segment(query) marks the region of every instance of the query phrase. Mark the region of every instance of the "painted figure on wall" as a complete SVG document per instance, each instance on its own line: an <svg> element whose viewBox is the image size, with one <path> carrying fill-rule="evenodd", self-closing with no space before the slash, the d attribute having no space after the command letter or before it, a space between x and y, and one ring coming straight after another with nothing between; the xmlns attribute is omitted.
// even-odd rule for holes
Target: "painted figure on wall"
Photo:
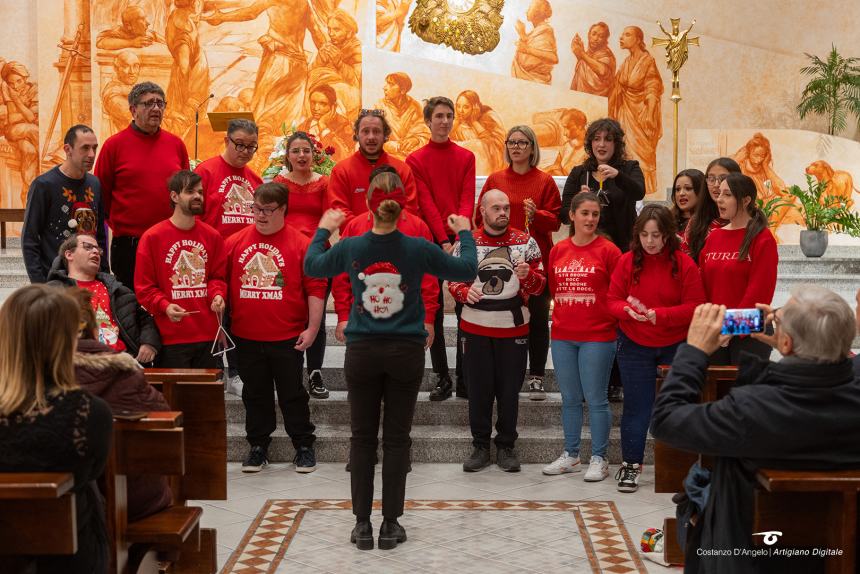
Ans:
<svg viewBox="0 0 860 574"><path fill-rule="evenodd" d="M585 162L587 157L584 147L586 129L588 121L586 115L580 110L573 108L564 110L561 114L560 121L564 131L564 141L559 149L554 162L543 170L554 176L567 176L574 167ZM540 135L538 134L540 146L544 145L540 140Z"/></svg>
<svg viewBox="0 0 860 574"><path fill-rule="evenodd" d="M476 160L476 174L489 174L506 168L504 143L506 132L500 116L489 106L483 104L478 94L471 90L465 90L459 94L455 101L456 113L454 125L450 135L451 139L475 154Z"/></svg>
<svg viewBox="0 0 860 574"><path fill-rule="evenodd" d="M638 26L629 26L624 29L620 38L620 48L628 50L629 54L620 67L616 76L616 81L609 99L609 115L620 122L625 132L625 140L627 147L638 160L645 177L647 195L656 192L656 149L662 134L661 99L664 90L663 83L654 58L646 49L643 31Z"/></svg>
<svg viewBox="0 0 860 574"><path fill-rule="evenodd" d="M738 162L742 172L754 180L759 198L766 204L773 199L777 198L791 201L793 197L788 193L786 184L774 171L772 154L770 142L762 133L755 133L749 141L737 151L733 158ZM797 210L790 207L783 207L773 211L769 217L770 227L775 228L785 223L803 223Z"/></svg>
<svg viewBox="0 0 860 574"><path fill-rule="evenodd" d="M0 133L12 147L19 162L22 186L21 191L21 206L26 205L26 196L29 185L38 173L39 130L38 125L38 91L36 83L30 81L30 73L24 65L15 61L4 62L0 59L0 113Z"/></svg>
<svg viewBox="0 0 860 574"><path fill-rule="evenodd" d="M571 43L571 49L577 60L570 88L574 90L601 96L609 97L615 82L616 59L608 44L610 33L608 25L603 21L593 24L589 29L587 51L579 34L575 34Z"/></svg>
<svg viewBox="0 0 860 574"><path fill-rule="evenodd" d="M376 44L377 48L396 52L400 51L402 33L407 15L411 6L412 0L376 0Z"/></svg>
<svg viewBox="0 0 860 574"><path fill-rule="evenodd" d="M517 47L511 70L512 77L551 85L553 68L559 61L557 51L556 41L553 29L548 21L552 14L552 9L549 0L532 0L526 14L527 19L534 28L526 34L526 25L520 20L516 21L515 26L518 36Z"/></svg>
<svg viewBox="0 0 860 574"><path fill-rule="evenodd" d="M100 49L111 50L119 50L127 48L141 48L149 46L156 42L164 43L164 39L155 31L151 27L146 14L142 7L135 5L129 5L122 11L120 25L103 31L98 34L95 46Z"/></svg>
<svg viewBox="0 0 860 574"><path fill-rule="evenodd" d="M140 61L137 55L131 50L123 50L114 57L113 63L114 77L104 87L101 95L102 109L109 120L107 131L103 129L102 138L105 139L109 136L127 127L130 121L128 96L131 89L138 81L140 70Z"/></svg>
<svg viewBox="0 0 860 574"><path fill-rule="evenodd" d="M842 170L836 170L827 162L823 160L817 160L806 167L805 173L813 176L820 182L827 182L826 194L840 198L844 201L850 210L854 204L852 193L856 191L860 194L860 189L854 188L853 177L849 172Z"/></svg>
<svg viewBox="0 0 860 574"><path fill-rule="evenodd" d="M427 143L430 137L430 132L423 119L423 107L419 102L408 94L412 87L412 80L406 73L396 72L386 76L383 86L383 99L375 104L376 108L384 110L386 119L391 128L391 134L384 145L385 151L401 159L405 159L409 154Z"/></svg>
<svg viewBox="0 0 860 574"><path fill-rule="evenodd" d="M198 105L205 101L200 107L201 116L206 114L210 84L209 66L199 38L199 24L203 7L201 0L174 0L174 8L168 17L166 31L166 44L173 58L166 98L170 105L165 114L166 128L181 137L189 149L193 149L193 127L195 111Z"/></svg>
<svg viewBox="0 0 860 574"><path fill-rule="evenodd" d="M337 112L337 95L334 89L330 86L324 84L308 87L308 95L310 116L297 126L297 130L315 135L324 147L332 146L336 152L332 156L335 161L345 158L354 151L354 143L352 139L353 127L349 120Z"/></svg>
<svg viewBox="0 0 860 574"><path fill-rule="evenodd" d="M347 117L356 117L361 106L361 66L362 62L361 43L357 36L358 28L356 20L344 10L336 9L327 20L328 38L321 47L312 65L308 80L309 85L326 84L334 88Z"/></svg>

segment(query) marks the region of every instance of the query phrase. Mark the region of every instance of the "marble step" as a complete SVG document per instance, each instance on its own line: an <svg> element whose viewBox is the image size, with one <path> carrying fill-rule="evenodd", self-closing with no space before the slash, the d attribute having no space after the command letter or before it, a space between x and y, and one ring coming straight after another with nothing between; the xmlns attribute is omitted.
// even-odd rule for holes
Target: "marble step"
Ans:
<svg viewBox="0 0 860 574"><path fill-rule="evenodd" d="M468 427L414 425L412 429L412 460L416 462L461 463L470 455L472 448L472 438ZM562 427L558 424L553 426L523 426L518 429L519 438L516 443L516 449L522 463L549 463L556 459L564 448ZM319 462L346 462L349 448L350 429L348 425L318 424L316 428L315 454ZM245 438L244 424L229 424L227 432L227 457L229 462L242 462L247 455L249 448ZM271 462L288 462L292 460L295 452L289 438L282 427L274 431L268 453ZM619 429L611 428L607 458L611 464L621 464L621 442ZM590 428L583 426L580 457L587 462L591 453ZM649 436L646 441L645 464L653 464L653 439ZM495 447L491 451L491 457L495 458ZM380 445L379 454L382 461L382 450Z"/></svg>
<svg viewBox="0 0 860 574"><path fill-rule="evenodd" d="M440 402L429 401L429 392L420 392L413 420L415 425L442 425L469 426L468 400L454 397ZM520 424L527 426L551 426L560 424L562 403L560 393L550 392L545 401L530 401L527 393L520 393L518 420ZM342 424L350 421L349 406L346 391L330 391L330 397L326 399L310 399L311 420L316 424ZM228 423L245 423L245 409L240 397L227 393L225 397L226 414ZM619 427L623 408L622 403L610 403L613 427ZM583 405L585 425L589 422L588 407ZM280 409L276 409L278 424L283 425Z"/></svg>

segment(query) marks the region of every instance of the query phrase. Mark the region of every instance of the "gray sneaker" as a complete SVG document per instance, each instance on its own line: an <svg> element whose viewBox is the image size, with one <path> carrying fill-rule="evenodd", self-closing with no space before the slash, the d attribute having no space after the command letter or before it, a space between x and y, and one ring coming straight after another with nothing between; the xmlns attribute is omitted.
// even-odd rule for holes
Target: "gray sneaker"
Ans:
<svg viewBox="0 0 860 574"><path fill-rule="evenodd" d="M243 383L241 379L238 375L235 375L226 380L225 385L225 391L236 396L241 397L243 389Z"/></svg>
<svg viewBox="0 0 860 574"><path fill-rule="evenodd" d="M533 401L542 401L546 399L546 394L543 385L543 380L541 377L533 376L528 380L529 394L529 399Z"/></svg>
<svg viewBox="0 0 860 574"><path fill-rule="evenodd" d="M502 448L497 450L497 464L502 471L509 472L519 472L521 469L520 462L518 456L513 448Z"/></svg>
<svg viewBox="0 0 860 574"><path fill-rule="evenodd" d="M476 472L490 465L490 456L489 449L484 446L475 446L471 455L463 464L463 472Z"/></svg>

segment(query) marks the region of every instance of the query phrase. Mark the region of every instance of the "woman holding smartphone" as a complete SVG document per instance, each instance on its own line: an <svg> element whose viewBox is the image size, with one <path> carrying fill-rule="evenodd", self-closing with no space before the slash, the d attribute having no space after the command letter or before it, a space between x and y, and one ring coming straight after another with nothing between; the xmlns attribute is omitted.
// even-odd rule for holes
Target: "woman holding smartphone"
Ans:
<svg viewBox="0 0 860 574"><path fill-rule="evenodd" d="M606 301L611 276L621 255L620 250L611 242L597 233L601 212L598 196L590 191L575 195L570 203L571 237L556 244L550 252L548 275L554 306L552 315L551 350L557 379L562 398L562 419L565 441L564 451L556 460L543 468L543 474L552 475L581 471L580 448L583 419L583 396L588 405L592 443L589 467L584 477L585 481L601 481L609 475L607 453L611 416L608 405L607 389L616 348L616 319L610 314Z"/></svg>
<svg viewBox="0 0 860 574"><path fill-rule="evenodd" d="M720 184L720 192L717 202L720 218L728 222L725 226L711 232L699 257L702 278L708 302L724 305L729 309L754 308L757 303L770 305L774 295L777 277L778 253L776 242L768 227L767 217L756 205L757 190L754 181L748 176L738 173L731 173ZM748 336L734 337L711 357L711 365L737 365L741 351L750 352L764 359L770 358L771 347Z"/></svg>
<svg viewBox="0 0 860 574"><path fill-rule="evenodd" d="M607 299L609 311L620 322L616 355L624 390L624 406L621 424L622 464L616 475L620 492L636 492L642 469L646 440L655 394L657 366L671 364L678 346L684 340L696 306L705 301L699 270L691 258L681 251L673 215L667 207L651 204L644 207L634 225L631 251L622 255L613 273Z"/></svg>

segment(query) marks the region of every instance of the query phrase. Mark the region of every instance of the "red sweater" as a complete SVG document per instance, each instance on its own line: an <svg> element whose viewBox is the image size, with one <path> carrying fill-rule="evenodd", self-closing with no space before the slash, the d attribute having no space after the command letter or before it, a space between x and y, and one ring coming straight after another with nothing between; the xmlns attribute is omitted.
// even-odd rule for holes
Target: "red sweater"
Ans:
<svg viewBox="0 0 860 574"><path fill-rule="evenodd" d="M626 336L638 344L647 347L665 347L685 340L694 310L705 298L698 268L689 256L679 250L673 255L677 265L677 274L672 275L672 261L664 252L654 256L643 252L643 259L637 282L633 283L633 251L622 255L612 275L607 301L610 312L619 322L619 326ZM656 312L656 323L638 321L629 316L623 308L632 306L626 301L629 295L640 300L645 307Z"/></svg>
<svg viewBox="0 0 860 574"><path fill-rule="evenodd" d="M108 224L115 237L128 236L141 237L146 230L171 216L173 211L170 202L166 182L176 171L189 168L189 158L184 144L180 138L162 129L153 135L146 135L131 125L125 129L110 137L104 142L95 165L94 173L101 183L101 193Z"/></svg>
<svg viewBox="0 0 860 574"><path fill-rule="evenodd" d="M437 243L449 242L449 237L457 235L447 226L447 217L451 214L457 214L472 219L475 201L475 157L473 153L450 140L442 144L431 141L408 156L406 162L413 172L417 187L418 200L423 218L430 228Z"/></svg>
<svg viewBox="0 0 860 574"><path fill-rule="evenodd" d="M201 176L205 197L205 212L201 219L217 230L225 239L250 224L255 223L251 207L253 203L253 192L262 182L261 178L248 167L236 168L227 163L222 156L217 156L204 161L194 171Z"/></svg>
<svg viewBox="0 0 860 574"><path fill-rule="evenodd" d="M588 245L579 247L570 240L564 240L555 245L550 252L549 284L554 303L552 318L551 339L582 342L606 342L615 340L617 322L610 312L606 302L611 277L621 255L620 249L604 237L598 236Z"/></svg>
<svg viewBox="0 0 860 574"><path fill-rule="evenodd" d="M777 277L778 257L778 249L772 233L766 229L762 231L753 239L745 261L738 261L739 250L745 234L745 229L728 230L718 229L711 232L699 257L702 279L708 302L724 305L728 308L754 308L756 303L771 304L774 295Z"/></svg>
<svg viewBox="0 0 860 574"><path fill-rule="evenodd" d="M468 333L497 338L522 337L529 333L529 319L528 302L529 296L543 293L546 283L539 247L534 239L520 230L509 227L502 235L489 235L483 227L472 233L476 244L478 264L478 275L472 282L449 282L449 291L457 301L464 304L460 318L459 329ZM482 298L474 305L466 301L472 285L482 293ZM518 262L527 262L530 268L525 278L519 279L515 273ZM456 243L453 255L460 256L460 244Z"/></svg>
<svg viewBox="0 0 860 574"><path fill-rule="evenodd" d="M553 245L552 234L560 228L559 214L561 209L561 197L557 186L552 176L534 167L525 174L518 174L510 167L504 170L492 173L487 179L478 198L478 206L484 193L493 189L501 190L508 196L511 206L509 225L514 228L523 229L536 240L541 251L545 270L549 264L549 253ZM526 226L524 200L531 198L536 205L537 209L530 226ZM475 209L475 227L482 227L482 217L479 209Z"/></svg>
<svg viewBox="0 0 860 574"><path fill-rule="evenodd" d="M191 230L180 230L169 219L157 224L143 234L138 245L135 272L135 293L141 305L153 315L164 345L213 341L218 329L218 319L209 306L216 295L226 298L224 242L219 233L209 225L198 221ZM187 316L177 323L172 322L164 312L170 303L175 303L187 311L198 312Z"/></svg>
<svg viewBox="0 0 860 574"><path fill-rule="evenodd" d="M332 293L338 322L347 321L354 301L352 289L348 273L342 273L334 278L332 282ZM429 274L425 274L422 279L421 288L421 296L424 306L425 323L432 323L438 311L439 284L437 278ZM422 237L433 243L433 237L427 224L419 217L404 211L396 228L405 235L416 237ZM360 236L372 229L372 216L367 213L361 216L353 218L340 233L340 237Z"/></svg>
<svg viewBox="0 0 860 574"><path fill-rule="evenodd" d="M279 175L273 181L284 184L289 189L289 199L285 223L291 226L309 238L312 238L315 233L322 215L328 208L328 202L327 191L329 178L323 175L318 180L304 184L297 184Z"/></svg>
<svg viewBox="0 0 860 574"><path fill-rule="evenodd" d="M271 235L263 235L252 225L228 238L226 243L231 319L231 331L241 338L257 341L285 341L296 337L307 328L309 313L307 298L311 296L325 299L327 280L308 277L303 273L303 260L310 240L298 231L289 226Z"/></svg>
<svg viewBox="0 0 860 574"><path fill-rule="evenodd" d="M370 176L373 170L380 165L390 165L396 169L404 185L404 190L407 197L407 210L418 216L419 212L415 179L410 168L402 161L383 152L373 165L358 151L348 157L338 162L333 168L328 186L328 196L330 208L342 210L346 216L344 225L354 217L368 211L366 200Z"/></svg>

